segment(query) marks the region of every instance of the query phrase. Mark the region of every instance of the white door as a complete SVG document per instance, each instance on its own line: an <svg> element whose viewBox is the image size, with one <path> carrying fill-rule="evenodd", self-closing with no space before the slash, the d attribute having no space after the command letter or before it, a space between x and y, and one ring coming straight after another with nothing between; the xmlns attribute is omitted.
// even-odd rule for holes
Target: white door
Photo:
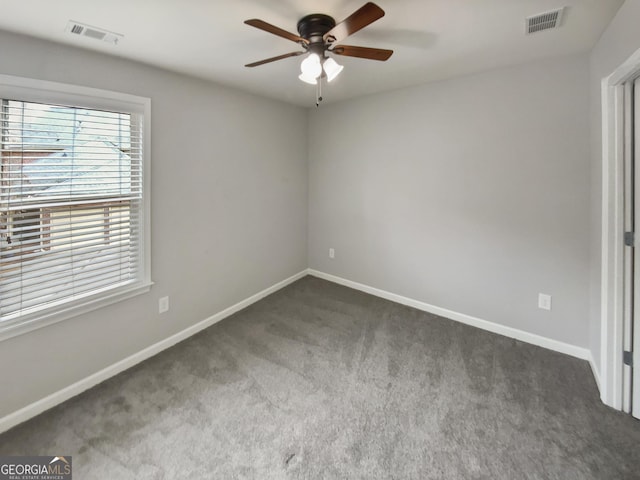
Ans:
<svg viewBox="0 0 640 480"><path fill-rule="evenodd" d="M632 374L632 399L631 412L633 416L640 419L640 252L634 256L634 295L633 322L631 336L633 340L632 345L633 359ZM634 152L633 159L634 163L639 167L635 169L635 190L637 193L634 197L635 210L634 214L636 231L640 230L640 114L640 78L637 78L634 83L633 124L633 146Z"/></svg>

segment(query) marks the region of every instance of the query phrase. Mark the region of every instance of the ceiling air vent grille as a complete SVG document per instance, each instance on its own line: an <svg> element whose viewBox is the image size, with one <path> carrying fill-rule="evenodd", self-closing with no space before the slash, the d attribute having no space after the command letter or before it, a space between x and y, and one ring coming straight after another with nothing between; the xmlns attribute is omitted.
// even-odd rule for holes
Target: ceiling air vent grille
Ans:
<svg viewBox="0 0 640 480"><path fill-rule="evenodd" d="M550 29L555 29L560 27L564 11L564 7L556 10L551 11L536 15L526 18L526 33L530 34Z"/></svg>
<svg viewBox="0 0 640 480"><path fill-rule="evenodd" d="M112 32L77 22L73 21L69 21L67 25L66 31L72 34L80 36L87 37L98 40L104 41L104 42L116 45L123 37L123 35Z"/></svg>

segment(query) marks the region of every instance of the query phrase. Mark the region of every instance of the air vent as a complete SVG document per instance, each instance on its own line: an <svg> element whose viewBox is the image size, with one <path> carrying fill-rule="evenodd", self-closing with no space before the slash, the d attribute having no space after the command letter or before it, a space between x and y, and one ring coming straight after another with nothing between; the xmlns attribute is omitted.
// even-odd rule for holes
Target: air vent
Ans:
<svg viewBox="0 0 640 480"><path fill-rule="evenodd" d="M526 18L526 33L530 34L546 30L559 28L561 25L564 10L564 7L559 9L547 12Z"/></svg>
<svg viewBox="0 0 640 480"><path fill-rule="evenodd" d="M123 37L123 35L77 22L73 21L69 21L67 25L66 31L72 34L103 41L112 44L117 45Z"/></svg>

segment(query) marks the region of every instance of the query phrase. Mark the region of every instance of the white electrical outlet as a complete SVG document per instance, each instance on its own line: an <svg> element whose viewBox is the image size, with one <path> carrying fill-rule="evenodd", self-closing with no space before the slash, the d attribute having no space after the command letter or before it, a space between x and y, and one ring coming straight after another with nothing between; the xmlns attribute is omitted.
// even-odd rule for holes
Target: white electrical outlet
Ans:
<svg viewBox="0 0 640 480"><path fill-rule="evenodd" d="M540 293L539 292L538 303L538 307L541 309L547 310L551 311L552 299L551 295Z"/></svg>
<svg viewBox="0 0 640 480"><path fill-rule="evenodd" d="M334 259L335 257L335 252L334 248L329 248L329 258Z"/></svg>
<svg viewBox="0 0 640 480"><path fill-rule="evenodd" d="M165 297L161 297L159 300L159 313L161 314L167 312L169 309L169 298L170 297L166 296Z"/></svg>

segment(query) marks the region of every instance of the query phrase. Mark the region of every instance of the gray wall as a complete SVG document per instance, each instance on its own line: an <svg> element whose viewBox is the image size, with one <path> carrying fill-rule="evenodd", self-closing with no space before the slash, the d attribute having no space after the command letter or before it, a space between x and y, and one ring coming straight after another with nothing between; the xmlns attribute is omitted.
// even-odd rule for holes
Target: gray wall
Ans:
<svg viewBox="0 0 640 480"><path fill-rule="evenodd" d="M591 172L591 256L590 260L591 272L590 337L589 346L597 368L601 369L601 291L602 205L602 120L601 97L601 80L609 75L640 47L640 28L638 23L640 18L640 0L626 0L625 2L592 51L590 59L590 90L592 155Z"/></svg>
<svg viewBox="0 0 640 480"><path fill-rule="evenodd" d="M358 99L312 111L309 122L309 263L312 268L430 304L581 347L588 346L589 262L589 124L588 57L581 54ZM550 313L537 308L538 292L553 294L553 309ZM328 248L336 249L336 259L328 259Z"/></svg>
<svg viewBox="0 0 640 480"><path fill-rule="evenodd" d="M152 279L156 282L151 293L5 341L0 346L0 383L1 387L0 417L56 391L200 321L306 268L307 202L306 110L231 90L210 83L107 56L0 32L0 73L109 89L152 98ZM158 297L170 295L171 311L158 316Z"/></svg>

